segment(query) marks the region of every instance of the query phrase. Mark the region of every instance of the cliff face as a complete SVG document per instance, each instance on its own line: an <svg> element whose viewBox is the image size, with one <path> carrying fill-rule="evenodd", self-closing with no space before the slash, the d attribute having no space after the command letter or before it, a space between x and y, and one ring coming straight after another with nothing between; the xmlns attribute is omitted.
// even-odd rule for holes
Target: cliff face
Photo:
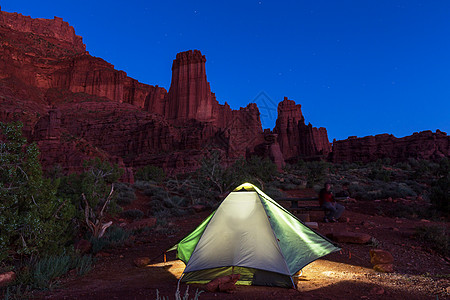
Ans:
<svg viewBox="0 0 450 300"><path fill-rule="evenodd" d="M206 78L205 58L198 50L179 53L173 63L173 77L169 93L162 87L143 84L127 76L125 72L115 70L113 65L86 52L81 37L76 36L73 27L58 17L52 20L34 19L20 14L0 12L0 116L2 121L20 120L25 123L24 131L28 138L37 142L41 149L43 167L48 169L58 165L68 172L80 170L82 161L90 157L99 157L120 163L122 166L137 167L149 164L159 165L171 171L187 171L195 169L206 149L215 148L231 160L252 151L255 146L263 140L258 108L253 104L234 112L227 104L220 105L211 91Z"/></svg>
<svg viewBox="0 0 450 300"><path fill-rule="evenodd" d="M287 160L305 159L324 158L331 152L331 145L328 140L327 132L325 128L314 128L311 124L305 125L304 118L301 111L301 105L297 104L293 101L286 98L278 104L278 116L274 130L274 131L278 136L278 142L284 157Z"/></svg>
<svg viewBox="0 0 450 300"><path fill-rule="evenodd" d="M124 180L132 181L132 169L150 164L161 166L168 172L184 172L196 169L207 150L216 149L221 153L226 162L231 163L238 157L256 155L270 158L281 168L286 160L326 158L331 150L325 128L315 128L310 124L306 125L301 110L301 106L286 98L278 105L278 117L274 131L263 132L258 107L253 103L234 111L228 104L219 104L207 81L205 64L207 59L196 49L177 54L172 67L172 80L169 91L162 87L144 84L128 76L125 72L115 70L113 65L86 52L82 40L68 23L56 17L52 20L34 19L19 14L0 11L0 121L6 122L18 120L24 122L24 133L31 140L37 142L41 150L41 160L45 169L51 169L58 165L66 172L80 171L84 159L99 157L118 163L127 170ZM388 156L399 158L409 157L432 158L449 155L447 134L426 132L400 139L385 135L334 142L332 159L336 162L361 160L366 161Z"/></svg>
<svg viewBox="0 0 450 300"><path fill-rule="evenodd" d="M404 161L409 158L433 160L445 157L450 157L450 137L444 132L438 130L435 132L429 131L425 131L401 138L397 138L392 135L385 134L363 137L364 138L350 137L345 140L335 141L333 144L332 161L337 163L346 162L354 162L358 161L365 162L374 161L378 159L389 158L394 162Z"/></svg>

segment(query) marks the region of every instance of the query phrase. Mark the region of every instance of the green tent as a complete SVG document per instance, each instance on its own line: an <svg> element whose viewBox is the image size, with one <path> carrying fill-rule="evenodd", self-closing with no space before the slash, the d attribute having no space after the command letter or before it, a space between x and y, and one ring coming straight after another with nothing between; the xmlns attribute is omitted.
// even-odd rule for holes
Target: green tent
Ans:
<svg viewBox="0 0 450 300"><path fill-rule="evenodd" d="M184 262L186 266L181 281L189 283L205 283L218 277L233 274L241 274L240 279L236 284L249 285L261 285L291 287L295 286L292 277L306 265L323 256L339 250L334 244L305 225L289 212L255 186L248 182L239 186L224 199L220 206L191 233L167 251L177 250L177 257Z"/></svg>

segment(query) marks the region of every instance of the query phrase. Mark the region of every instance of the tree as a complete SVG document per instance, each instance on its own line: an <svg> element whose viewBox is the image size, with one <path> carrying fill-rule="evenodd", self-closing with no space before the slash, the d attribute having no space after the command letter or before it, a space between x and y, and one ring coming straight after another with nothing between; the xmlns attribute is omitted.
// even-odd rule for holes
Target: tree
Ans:
<svg viewBox="0 0 450 300"><path fill-rule="evenodd" d="M105 231L112 223L103 223L104 214L108 209L115 208L115 203L111 207L111 201L114 197L114 184L121 176L123 172L116 164L112 164L107 161L103 161L98 158L83 162L84 172L80 174L71 174L62 178L60 187L58 191L58 195L64 195L70 198L72 202L78 209L77 219L83 223L93 236L97 237L101 237Z"/></svg>
<svg viewBox="0 0 450 300"><path fill-rule="evenodd" d="M69 201L56 196L57 183L44 178L39 160L40 151L35 143L28 144L22 133L22 123L0 123L0 261L12 256L36 254L52 254L60 252L71 238L71 220L75 214L75 209Z"/></svg>

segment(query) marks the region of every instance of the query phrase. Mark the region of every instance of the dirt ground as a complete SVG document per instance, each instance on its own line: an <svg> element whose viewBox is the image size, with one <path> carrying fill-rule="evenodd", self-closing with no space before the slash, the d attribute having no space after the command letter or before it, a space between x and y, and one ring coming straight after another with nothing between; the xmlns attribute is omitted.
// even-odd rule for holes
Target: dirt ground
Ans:
<svg viewBox="0 0 450 300"><path fill-rule="evenodd" d="M378 216L373 202L346 203L346 210L339 223L322 223L323 212L314 212L310 214L311 221L319 222L319 232L324 235L334 231L345 230L370 234L377 240L370 245L350 244L341 244L342 251L331 254L310 264L304 268L296 289L255 286L238 286L234 293L201 293L198 299L387 299L450 299L450 261L430 250L413 236L415 226L434 224L426 220L416 221ZM133 243L127 243L123 247L109 250L98 258L91 272L81 277L68 276L60 279L60 284L52 290L34 293L34 299L156 299L157 292L162 296L174 299L178 280L184 270L184 264L175 258L175 253L168 254L168 261L163 263L162 252L177 242L195 228L211 212L203 212L197 214L173 219L169 225L175 233L170 235L159 234L155 231L136 236ZM394 257L395 273L379 273L373 270L370 263L369 250L375 247L391 252ZM133 260L140 257L150 257L152 260L146 268L139 268L134 265ZM290 196L314 196L314 191L310 190L290 191ZM190 299L195 293L196 289L201 290L203 286L189 286ZM180 284L181 296L185 294L188 285ZM136 205L145 200L139 197Z"/></svg>

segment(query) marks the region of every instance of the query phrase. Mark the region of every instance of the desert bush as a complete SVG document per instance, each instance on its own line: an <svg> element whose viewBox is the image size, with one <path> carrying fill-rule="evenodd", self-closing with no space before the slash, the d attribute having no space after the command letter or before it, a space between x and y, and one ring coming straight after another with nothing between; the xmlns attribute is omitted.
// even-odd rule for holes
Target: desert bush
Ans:
<svg viewBox="0 0 450 300"><path fill-rule="evenodd" d="M381 181L375 181L365 184L351 184L349 187L350 194L354 197L358 199L366 200L385 199L390 197L395 198L405 198L411 196L417 196L413 189L410 188L407 184L403 183L391 182L389 183Z"/></svg>
<svg viewBox="0 0 450 300"><path fill-rule="evenodd" d="M58 179L53 182L43 177L42 170L39 160L39 150L36 144L28 144L21 131L23 125L19 123L4 124L0 122L0 251L0 262L6 259L19 256L57 254L63 251L67 242L71 241L72 235L71 230L72 226L71 221L75 214L75 207L63 197L57 197L56 190L59 184Z"/></svg>
<svg viewBox="0 0 450 300"><path fill-rule="evenodd" d="M137 209L131 209L129 210L124 211L119 215L123 218L135 220L137 220L141 219L144 215L144 214L141 210Z"/></svg>
<svg viewBox="0 0 450 300"><path fill-rule="evenodd" d="M88 238L92 245L92 252L95 254L102 250L106 248L118 246L122 245L131 235L131 232L122 228L118 226L112 226L108 228L103 236L99 238L99 237L90 236L90 238Z"/></svg>
<svg viewBox="0 0 450 300"><path fill-rule="evenodd" d="M104 213L108 212L112 214L120 212L121 208L117 203L115 199L116 194L113 187L114 183L121 177L123 170L119 168L117 164L112 164L97 158L83 162L84 173L78 174L71 174L61 179L61 184L58 189L58 195L64 196L70 198L72 202L78 209L77 218L79 227L90 231L95 235L101 236L104 232L105 226L108 226L112 223L103 223Z"/></svg>
<svg viewBox="0 0 450 300"><path fill-rule="evenodd" d="M450 236L447 229L443 226L436 225L434 226L422 226L416 227L415 234L416 238L421 241L426 242L424 244L439 253L445 256L450 256Z"/></svg>
<svg viewBox="0 0 450 300"><path fill-rule="evenodd" d="M57 283L57 279L71 270L76 270L77 275L84 275L90 271L93 261L92 256L88 255L81 256L75 255L61 254L63 255L49 256L45 256L36 260L32 260L24 264L22 267L18 268L18 273L16 282L16 286L14 289L16 293L26 286L25 290L28 290L32 288L43 289L52 287Z"/></svg>
<svg viewBox="0 0 450 300"><path fill-rule="evenodd" d="M116 200L119 205L127 205L132 203L136 198L135 192L133 188L128 184L122 183L115 183L116 195Z"/></svg>
<svg viewBox="0 0 450 300"><path fill-rule="evenodd" d="M438 179L434 181L431 190L430 195L430 199L433 205L440 211L447 216L450 211L450 159L444 158L439 162L439 166L436 171L436 176L437 174Z"/></svg>
<svg viewBox="0 0 450 300"><path fill-rule="evenodd" d="M368 175L369 178L373 180L377 180L386 182L390 182L392 177L393 176L392 171L383 169L381 168L375 168L371 170L371 171Z"/></svg>
<svg viewBox="0 0 450 300"><path fill-rule="evenodd" d="M138 180L133 184L133 188L143 191L149 188L153 187L157 185L156 182L152 181L148 181Z"/></svg>
<svg viewBox="0 0 450 300"><path fill-rule="evenodd" d="M158 183L162 183L166 176L164 171L162 168L155 166L149 165L142 168L138 169L135 175L136 179L144 181L154 181Z"/></svg>

